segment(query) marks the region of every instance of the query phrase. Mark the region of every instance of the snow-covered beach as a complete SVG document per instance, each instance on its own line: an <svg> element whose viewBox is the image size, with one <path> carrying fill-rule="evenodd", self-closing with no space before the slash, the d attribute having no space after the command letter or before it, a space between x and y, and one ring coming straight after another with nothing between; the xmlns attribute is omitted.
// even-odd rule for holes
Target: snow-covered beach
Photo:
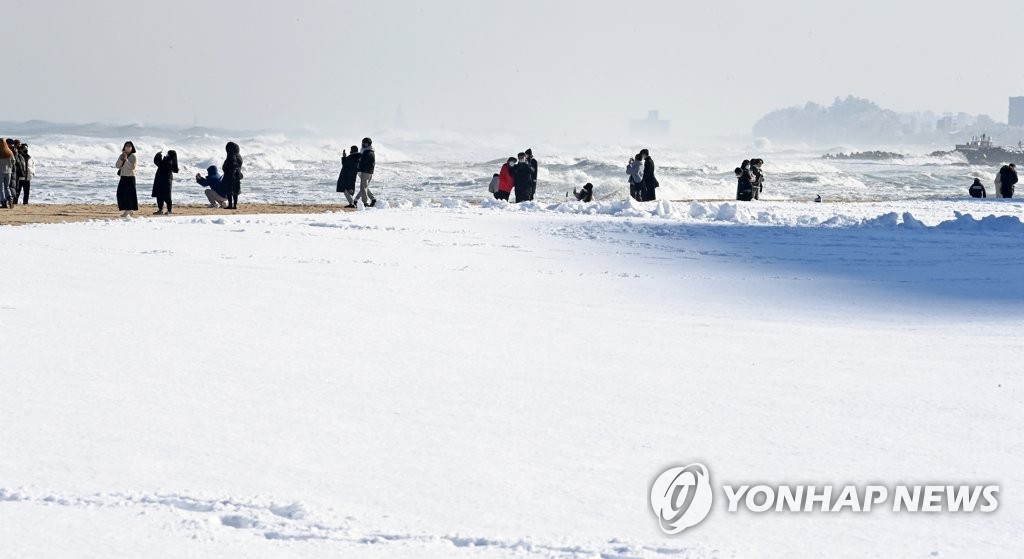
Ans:
<svg viewBox="0 0 1024 559"><path fill-rule="evenodd" d="M898 201L855 204L731 203L468 204L457 197L434 202L403 200L381 210L315 215L206 216L0 228L7 293L0 303L0 328L4 333L0 403L0 535L5 555L21 557L865 557L1018 557L1022 548L1021 472L1024 279L1024 203L1009 201ZM666 466L704 461L719 480L785 484L996 483L1002 488L996 513L727 514L719 502L702 526L674 539L663 536L646 499L651 482Z"/></svg>

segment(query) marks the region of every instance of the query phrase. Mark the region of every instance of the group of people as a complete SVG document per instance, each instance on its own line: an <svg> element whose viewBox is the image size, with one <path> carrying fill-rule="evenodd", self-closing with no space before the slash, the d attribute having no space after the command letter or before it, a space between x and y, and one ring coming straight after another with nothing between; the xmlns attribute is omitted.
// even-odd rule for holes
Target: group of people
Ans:
<svg viewBox="0 0 1024 559"><path fill-rule="evenodd" d="M764 162L763 159L757 158L742 161L741 166L734 170L737 180L737 189L736 200L743 201L759 200L759 195L763 191L764 175L761 169Z"/></svg>
<svg viewBox="0 0 1024 559"><path fill-rule="evenodd" d="M217 166L209 166L207 177L197 174L195 179L198 184L206 187L205 194L209 201L209 208L238 209L237 203L243 177L242 168L242 159L239 146L233 142L227 142L226 149L227 155L222 167L223 173L218 172ZM119 180L116 193L118 209L122 211L122 217L130 217L139 209L136 180L137 170L137 151L133 141L126 141L115 164ZM162 151L153 156L156 169L151 196L156 199L157 205L154 215L172 214L173 203L172 194L174 175L179 172L177 152L170 149L165 156Z"/></svg>
<svg viewBox="0 0 1024 559"><path fill-rule="evenodd" d="M644 148L635 156L629 159L626 170L628 177L630 196L636 200L643 202L656 200L656 190L660 185L655 175L655 164L649 153L648 149Z"/></svg>
<svg viewBox="0 0 1024 559"><path fill-rule="evenodd" d="M536 194L539 165L538 161L533 156L532 147L518 153L516 157L509 157L500 169L498 173L494 174L489 186L489 190L495 199L508 201L512 201L511 196L514 191L515 197L514 203L532 201Z"/></svg>
<svg viewBox="0 0 1024 559"><path fill-rule="evenodd" d="M35 173L35 163L29 153L29 145L16 139L0 138L0 208L6 209L18 204L20 198L23 204L28 205L29 199L31 182Z"/></svg>
<svg viewBox="0 0 1024 559"><path fill-rule="evenodd" d="M341 169L337 183L337 192L344 193L347 200L346 208L355 208L357 202L361 202L366 207L372 207L376 205L376 200L369 188L375 168L375 155L371 138L367 137L361 141L361 149L356 146L351 146L348 154L343 156ZM360 186L358 194L354 191L357 178Z"/></svg>

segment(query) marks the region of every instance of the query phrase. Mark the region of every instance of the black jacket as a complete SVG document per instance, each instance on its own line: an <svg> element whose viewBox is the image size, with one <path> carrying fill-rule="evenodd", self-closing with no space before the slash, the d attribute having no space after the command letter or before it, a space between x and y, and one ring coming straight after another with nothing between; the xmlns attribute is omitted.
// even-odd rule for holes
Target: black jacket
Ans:
<svg viewBox="0 0 1024 559"><path fill-rule="evenodd" d="M179 171L176 155L169 152L166 157L161 153L156 154L154 158L154 164L157 168L152 191L152 197L163 199L170 199L171 195L173 180L173 174Z"/></svg>
<svg viewBox="0 0 1024 559"><path fill-rule="evenodd" d="M737 197L738 200L750 200L752 196L754 186L750 172L748 169L743 169L741 174L738 178Z"/></svg>
<svg viewBox="0 0 1024 559"><path fill-rule="evenodd" d="M658 181L655 175L655 164L652 158L648 156L645 160L644 166L643 181L641 185L641 201L651 201L656 200L656 196L655 189L659 187Z"/></svg>
<svg viewBox="0 0 1024 559"><path fill-rule="evenodd" d="M536 184L538 175L538 169L539 163L535 158L531 157L528 160L531 170L533 183Z"/></svg>
<svg viewBox="0 0 1024 559"><path fill-rule="evenodd" d="M516 194L516 202L526 201L532 198L533 180L532 167L526 162L520 162L510 169Z"/></svg>
<svg viewBox="0 0 1024 559"><path fill-rule="evenodd" d="M592 202L593 196L593 190L584 188L583 190L577 191L574 190L574 194L577 200L586 203Z"/></svg>
<svg viewBox="0 0 1024 559"><path fill-rule="evenodd" d="M1001 184L1003 188L1009 188L1014 186L1018 181L1017 171L1007 165L1000 169Z"/></svg>
<svg viewBox="0 0 1024 559"><path fill-rule="evenodd" d="M238 145L233 142L229 142L226 147L227 153L226 159L222 167L222 171L224 175L223 183L225 188L228 192L236 193L240 192L240 184L244 176L242 172L243 160L240 154L240 149Z"/></svg>
<svg viewBox="0 0 1024 559"><path fill-rule="evenodd" d="M375 154L373 148L368 148L360 156L358 167L358 172L369 174L373 175L375 167Z"/></svg>
<svg viewBox="0 0 1024 559"><path fill-rule="evenodd" d="M355 189L356 181L360 159L360 155L357 153L343 156L342 167L339 176L337 186L337 192L350 191Z"/></svg>

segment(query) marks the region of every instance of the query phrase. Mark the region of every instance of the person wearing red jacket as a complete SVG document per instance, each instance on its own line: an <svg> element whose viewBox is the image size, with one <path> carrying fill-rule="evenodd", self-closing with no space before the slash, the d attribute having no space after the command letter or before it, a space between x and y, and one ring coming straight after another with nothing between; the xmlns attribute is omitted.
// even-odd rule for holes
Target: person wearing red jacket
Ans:
<svg viewBox="0 0 1024 559"><path fill-rule="evenodd" d="M514 186L514 182L511 173L511 168L516 162L516 158L510 157L504 165L500 168L498 191L493 194L496 199L508 201Z"/></svg>

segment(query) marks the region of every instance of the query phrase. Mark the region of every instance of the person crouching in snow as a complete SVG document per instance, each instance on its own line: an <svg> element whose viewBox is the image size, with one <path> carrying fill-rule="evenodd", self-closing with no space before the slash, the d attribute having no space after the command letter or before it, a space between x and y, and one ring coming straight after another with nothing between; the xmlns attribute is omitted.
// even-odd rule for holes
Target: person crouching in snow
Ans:
<svg viewBox="0 0 1024 559"><path fill-rule="evenodd" d="M197 173L195 177L196 182L200 185L206 187L204 192L209 202L208 208L212 208L219 207L223 209L228 206L228 191L224 184L223 177L218 170L217 166L213 165L207 168L207 176L203 177L201 174Z"/></svg>
<svg viewBox="0 0 1024 559"><path fill-rule="evenodd" d="M987 198L987 194L984 186L979 178L975 178L973 184L969 188L969 193L972 198Z"/></svg>
<svg viewBox="0 0 1024 559"><path fill-rule="evenodd" d="M573 193L577 200L581 202L588 203L592 202L593 196L593 185L590 183L586 183L581 191L577 191L574 189Z"/></svg>

